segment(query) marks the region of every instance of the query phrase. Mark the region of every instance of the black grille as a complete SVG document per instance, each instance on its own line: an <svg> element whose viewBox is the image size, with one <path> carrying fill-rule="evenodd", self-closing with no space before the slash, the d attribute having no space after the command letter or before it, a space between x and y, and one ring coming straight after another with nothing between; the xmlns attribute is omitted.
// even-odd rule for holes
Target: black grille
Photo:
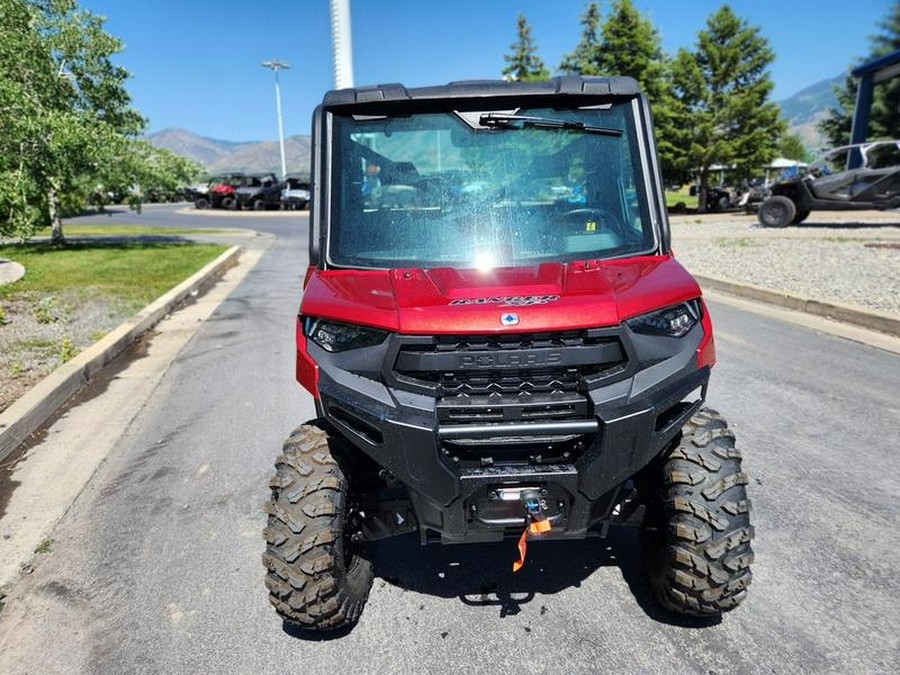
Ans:
<svg viewBox="0 0 900 675"><path fill-rule="evenodd" d="M624 369L625 358L618 337L607 332L582 330L541 333L452 336L438 336L402 343L394 365L399 380L429 387L438 399L438 417L440 423L452 424L568 420L589 418L592 414L586 392L589 380L616 369Z"/></svg>
<svg viewBox="0 0 900 675"><path fill-rule="evenodd" d="M434 381L439 383L444 397L492 397L513 396L519 398L531 397L540 394L553 396L577 391L580 376L578 368L558 368L545 370L505 372L481 372L461 371L437 373Z"/></svg>
<svg viewBox="0 0 900 675"><path fill-rule="evenodd" d="M574 347L611 341L609 338L590 338L587 331L560 331L562 332L483 335L471 335L461 336L443 335L435 336L430 344L405 345L403 350L445 352L511 350L520 350L555 347Z"/></svg>

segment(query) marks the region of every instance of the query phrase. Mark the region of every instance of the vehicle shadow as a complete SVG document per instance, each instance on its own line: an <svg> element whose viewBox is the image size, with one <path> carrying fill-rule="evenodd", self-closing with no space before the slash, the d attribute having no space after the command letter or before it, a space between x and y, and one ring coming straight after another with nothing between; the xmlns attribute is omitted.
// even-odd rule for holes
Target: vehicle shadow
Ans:
<svg viewBox="0 0 900 675"><path fill-rule="evenodd" d="M788 226L792 228L803 229L851 229L874 228L893 228L900 227L900 217L895 221L871 222L839 221L815 221L815 214L812 214L809 219L799 224Z"/></svg>
<svg viewBox="0 0 900 675"><path fill-rule="evenodd" d="M530 541L528 547L527 563L517 574L512 572L511 565L517 554L514 540L488 544L438 545L420 546L416 534L380 541L371 549L377 578L398 588L459 602L470 607L496 607L500 618L518 615L525 605L540 600L541 596L553 595L571 587L578 587L599 568L617 566L637 603L647 616L660 623L689 628L699 628L717 624L721 619L688 617L669 612L655 602L643 568L637 530L632 528L611 528L606 539L593 538L577 541ZM326 633L307 631L285 623L284 631L293 637L306 640L328 640L342 637L352 632L353 627Z"/></svg>

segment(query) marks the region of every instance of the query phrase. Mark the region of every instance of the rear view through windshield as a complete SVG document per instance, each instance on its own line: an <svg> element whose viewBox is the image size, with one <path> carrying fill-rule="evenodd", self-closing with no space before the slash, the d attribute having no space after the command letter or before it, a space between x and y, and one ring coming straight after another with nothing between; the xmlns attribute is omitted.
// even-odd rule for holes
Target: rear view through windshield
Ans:
<svg viewBox="0 0 900 675"><path fill-rule="evenodd" d="M406 117L376 118L334 117L334 194L328 247L329 261L337 266L383 268L402 267L478 268L529 265L547 261L604 258L652 251L655 247L631 102L591 109L531 109L414 114Z"/></svg>

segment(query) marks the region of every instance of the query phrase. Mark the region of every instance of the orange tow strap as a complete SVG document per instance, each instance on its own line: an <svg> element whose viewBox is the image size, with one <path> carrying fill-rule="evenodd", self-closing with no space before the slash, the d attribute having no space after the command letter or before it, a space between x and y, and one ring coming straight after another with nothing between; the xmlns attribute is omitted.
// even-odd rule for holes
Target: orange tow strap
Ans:
<svg viewBox="0 0 900 675"><path fill-rule="evenodd" d="M519 560L513 562L513 573L517 572L524 566L527 550L527 537L529 534L538 536L551 530L551 525L548 519L532 521L522 534L518 541Z"/></svg>

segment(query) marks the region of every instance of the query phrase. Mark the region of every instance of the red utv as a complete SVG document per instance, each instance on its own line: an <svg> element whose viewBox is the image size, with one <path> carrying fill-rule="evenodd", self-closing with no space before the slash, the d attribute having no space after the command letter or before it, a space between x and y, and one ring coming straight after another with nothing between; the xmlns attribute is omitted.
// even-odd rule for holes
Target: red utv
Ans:
<svg viewBox="0 0 900 675"><path fill-rule="evenodd" d="M697 283L673 257L648 102L632 79L561 77L539 83L469 82L413 89L392 85L329 92L314 115L309 267L297 323L297 379L315 398L318 416L292 432L276 462L263 558L271 603L287 622L313 629L335 629L358 620L373 581L372 541L412 532L423 545L518 541L507 560L486 559L484 565L522 567L529 541L604 537L611 525L641 527L647 573L659 603L677 613L714 616L738 606L750 582L752 528L740 454L724 418L703 406L715 354L710 318Z"/></svg>
<svg viewBox="0 0 900 675"><path fill-rule="evenodd" d="M232 210L237 207L237 200L235 196L235 191L242 183L244 175L240 173L228 173L212 177L206 194L198 195L194 202L197 209L203 209L210 208Z"/></svg>

